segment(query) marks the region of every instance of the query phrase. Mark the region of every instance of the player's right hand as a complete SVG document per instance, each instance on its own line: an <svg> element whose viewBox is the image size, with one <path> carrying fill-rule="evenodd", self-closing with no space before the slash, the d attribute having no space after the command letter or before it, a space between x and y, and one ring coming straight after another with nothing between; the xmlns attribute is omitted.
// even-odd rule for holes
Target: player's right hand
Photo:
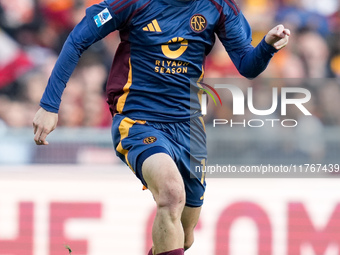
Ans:
<svg viewBox="0 0 340 255"><path fill-rule="evenodd" d="M58 121L58 114L46 111L45 109L41 108L40 108L35 115L33 121L34 135L35 133L34 140L37 145L47 145L49 144L46 140L47 135L55 129Z"/></svg>

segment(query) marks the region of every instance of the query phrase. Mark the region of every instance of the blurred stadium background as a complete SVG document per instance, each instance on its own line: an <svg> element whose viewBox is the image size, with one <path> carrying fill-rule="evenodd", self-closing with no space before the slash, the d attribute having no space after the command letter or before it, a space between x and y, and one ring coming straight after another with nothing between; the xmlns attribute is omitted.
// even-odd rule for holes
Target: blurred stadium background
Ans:
<svg viewBox="0 0 340 255"><path fill-rule="evenodd" d="M60 111L58 128L49 138L50 146L37 148L33 141L32 121L52 68L68 34L83 15L86 7L99 1L93 0L0 0L0 255L52 255L69 254L64 245L70 245L74 255L114 254L145 255L151 245L150 235L154 206L150 192L141 190L139 182L114 155L110 134L111 116L106 106L104 92L106 77L119 40L116 32L94 45L84 54L65 91ZM302 127L294 130L294 138L281 129L271 132L242 128L219 132L207 129L210 158L215 162L228 162L232 164L259 164L263 162L281 164L326 163L339 164L340 138L340 0L240 0L237 1L252 27L255 46L271 27L280 23L291 29L290 45L277 54L260 78L271 82L242 81L255 87L259 107L265 105L270 87L291 86L305 87L313 93L308 106L314 117L300 121ZM209 179L205 205L196 232L196 243L186 254L211 255L256 255L340 255L340 186L336 174L329 178L239 179ZM240 78L223 47L218 42L206 60L206 78ZM231 105L229 101L222 107L209 110L209 118L231 118ZM300 119L296 112L290 111L291 118ZM214 146L222 140L228 145Z"/></svg>

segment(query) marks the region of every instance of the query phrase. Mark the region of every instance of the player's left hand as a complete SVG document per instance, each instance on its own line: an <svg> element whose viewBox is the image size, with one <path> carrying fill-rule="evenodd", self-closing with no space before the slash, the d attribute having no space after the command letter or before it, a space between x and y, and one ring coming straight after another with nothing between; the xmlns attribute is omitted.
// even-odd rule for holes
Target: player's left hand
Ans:
<svg viewBox="0 0 340 255"><path fill-rule="evenodd" d="M269 31L265 38L266 43L273 46L275 49L279 50L286 46L288 43L290 34L290 30L286 28L285 29L283 25L278 25Z"/></svg>

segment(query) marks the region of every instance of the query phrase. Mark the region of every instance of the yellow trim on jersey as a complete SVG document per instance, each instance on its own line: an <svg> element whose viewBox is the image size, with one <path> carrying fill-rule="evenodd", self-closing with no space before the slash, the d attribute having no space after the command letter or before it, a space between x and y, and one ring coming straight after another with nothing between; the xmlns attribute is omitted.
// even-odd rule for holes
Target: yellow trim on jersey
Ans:
<svg viewBox="0 0 340 255"><path fill-rule="evenodd" d="M205 179L206 167L206 161L204 158L201 162L202 166L202 173L201 180L201 184L204 184Z"/></svg>
<svg viewBox="0 0 340 255"><path fill-rule="evenodd" d="M204 75L204 68L202 65L202 72L200 77L197 81L197 85L199 88L203 88L200 84L200 83L203 79ZM202 106L202 98L203 90L199 90L197 94L198 96L200 106L201 104Z"/></svg>
<svg viewBox="0 0 340 255"><path fill-rule="evenodd" d="M117 152L118 152L124 155L125 157L126 162L132 171L135 173L135 172L130 164L128 160L128 153L129 151L123 148L122 145L122 140L128 136L130 128L136 123L144 124L147 122L138 120L135 121L129 118L125 117L121 122L119 126L120 137L120 141L117 147L116 148Z"/></svg>
<svg viewBox="0 0 340 255"><path fill-rule="evenodd" d="M127 83L124 85L123 90L124 93L123 94L118 100L117 107L117 111L118 113L122 113L124 107L126 102L126 99L130 91L131 90L129 90L132 84L132 72L131 61L131 57L129 60L129 70Z"/></svg>
<svg viewBox="0 0 340 255"><path fill-rule="evenodd" d="M200 200L203 200L205 195L205 192L202 197L201 196Z"/></svg>
<svg viewBox="0 0 340 255"><path fill-rule="evenodd" d="M206 132L206 129L204 120L202 116L200 116L199 119L201 122L205 132Z"/></svg>
<svg viewBox="0 0 340 255"><path fill-rule="evenodd" d="M129 132L129 130L136 122L126 117L121 122L119 126L120 137L120 141L117 147L116 146L116 151L124 155L125 157L125 159L128 165L134 173L135 173L130 164L128 160L128 150L122 148L122 140L128 136Z"/></svg>

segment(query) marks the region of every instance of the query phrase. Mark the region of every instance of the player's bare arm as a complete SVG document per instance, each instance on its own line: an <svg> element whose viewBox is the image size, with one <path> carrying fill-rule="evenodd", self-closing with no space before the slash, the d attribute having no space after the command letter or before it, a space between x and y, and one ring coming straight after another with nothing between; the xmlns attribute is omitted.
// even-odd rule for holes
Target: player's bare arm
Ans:
<svg viewBox="0 0 340 255"><path fill-rule="evenodd" d="M34 135L35 133L34 140L37 145L47 145L49 144L47 140L46 139L47 135L55 129L58 121L58 114L56 113L49 112L42 108L40 108L35 115L33 122L34 133Z"/></svg>
<svg viewBox="0 0 340 255"><path fill-rule="evenodd" d="M290 30L286 28L282 25L278 25L269 31L265 39L266 43L272 46L276 49L279 50L286 46L288 43L290 34Z"/></svg>

